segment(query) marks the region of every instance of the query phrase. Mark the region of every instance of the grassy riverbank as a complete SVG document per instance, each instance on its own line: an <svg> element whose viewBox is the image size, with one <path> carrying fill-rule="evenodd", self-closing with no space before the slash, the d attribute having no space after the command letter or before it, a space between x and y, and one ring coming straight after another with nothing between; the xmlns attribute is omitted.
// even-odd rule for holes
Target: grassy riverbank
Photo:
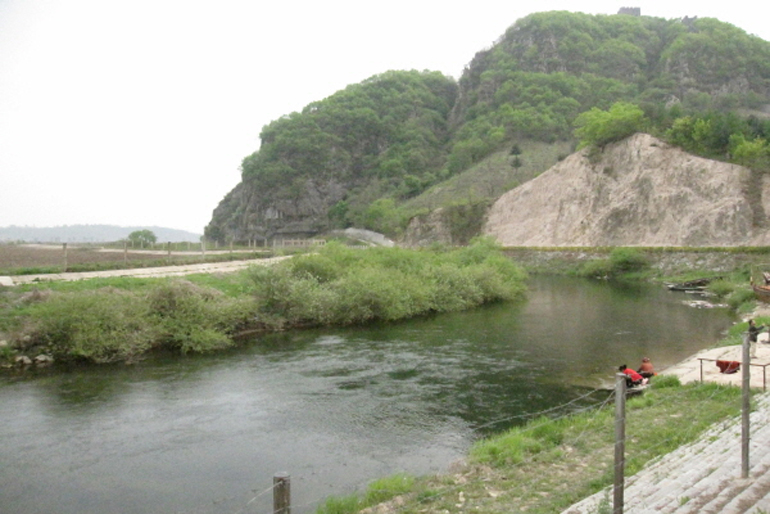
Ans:
<svg viewBox="0 0 770 514"><path fill-rule="evenodd" d="M447 473L437 476L415 477L399 475L376 481L363 494L330 498L318 510L318 514L350 514L381 504L370 512L409 514L440 514L450 512L494 513L523 512L542 514L560 512L572 504L612 484L614 445L614 410L611 393L607 391L607 402L602 406L580 413L557 419L540 416L519 427L493 437L479 441L471 448L468 458ZM740 388L710 384L681 385L675 376L658 376L654 388L627 401L626 430L626 474L631 475L643 468L646 463L696 439L711 426L740 414ZM611 496L606 509L599 512L611 512Z"/></svg>
<svg viewBox="0 0 770 514"><path fill-rule="evenodd" d="M191 276L185 279L100 279L68 283L49 283L2 290L0 313L0 339L8 342L0 348L0 355L8 362L19 356L49 355L56 361L83 361L97 363L134 360L155 349L189 352L213 351L232 345L236 334L253 330L280 330L293 327L347 325L379 321L395 321L432 313L458 311L490 302L511 300L525 293L525 274L492 243L482 239L469 247L451 250L418 251L393 248L354 249L331 243L315 253L296 257L271 266L254 266L240 274Z"/></svg>

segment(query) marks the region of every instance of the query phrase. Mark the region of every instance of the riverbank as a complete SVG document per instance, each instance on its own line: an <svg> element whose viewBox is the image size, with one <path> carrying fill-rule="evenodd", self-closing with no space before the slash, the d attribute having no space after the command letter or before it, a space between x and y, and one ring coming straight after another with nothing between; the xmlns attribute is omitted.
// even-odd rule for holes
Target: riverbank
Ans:
<svg viewBox="0 0 770 514"><path fill-rule="evenodd" d="M769 378L766 370L770 363L770 340L766 332L761 334L751 356L750 383L753 390L763 392L754 399L754 409L750 416L747 473L743 469L742 427L737 416L716 424L692 443L686 444L646 466L637 473L626 477L624 488L624 512L632 513L698 514L704 512L718 512L722 514L762 513L770 511L770 479L767 472L770 468L770 395L766 394ZM682 384L706 382L741 387L743 378L742 370L732 374L722 373L716 365L716 360L742 361L742 344L704 350L661 372L660 376L676 376ZM590 496L564 510L561 514L593 514L609 507L612 491L608 489ZM753 313L754 317L767 316L770 312L768 306L761 304Z"/></svg>
<svg viewBox="0 0 770 514"><path fill-rule="evenodd" d="M626 247L638 253L649 265L650 269L660 276L674 276L691 273L729 273L739 270L749 269L753 265L770 262L770 247L699 248L644 247ZM543 248L521 247L505 247L504 253L534 273L563 274L570 274L587 263L607 257L615 247L559 247Z"/></svg>
<svg viewBox="0 0 770 514"><path fill-rule="evenodd" d="M362 511L368 514L475 512L495 513L522 512L541 514L557 514L590 497L595 499L591 509L580 512L593 514L609 512L604 491L613 484L614 424L613 393L608 393L605 407L557 419L544 416L505 433L478 442L471 449L467 458L442 475L417 479L411 489L388 502ZM680 385L677 380L659 376L655 387L627 400L626 451L626 476L631 477L681 447L708 438L709 430L740 415L741 389L711 383ZM318 514L358 512L362 509L346 510L320 508Z"/></svg>
<svg viewBox="0 0 770 514"><path fill-rule="evenodd" d="M753 390L760 390L764 393L755 397L755 407L749 420L750 434L747 473L743 469L742 427L737 417L715 425L692 443L683 445L664 457L644 467L640 472L626 478L624 489L624 511L630 513L665 512L669 514L698 514L704 512L719 512L723 514L760 513L770 510L770 480L766 471L770 468L770 395L766 394L768 377L766 369L770 364L770 340L766 332L761 334L751 356L750 383ZM707 382L738 387L742 385L743 375L740 371L733 374L724 374L715 366L716 360L742 361L743 345L732 345L702 351L665 370L660 375L674 375L683 383ZM608 506L612 491L605 490L588 497L564 510L561 514L592 514L600 511L602 505ZM761 303L752 315L757 318L770 315L770 307Z"/></svg>
<svg viewBox="0 0 770 514"><path fill-rule="evenodd" d="M770 467L770 442L770 400L763 394L752 417L752 463L750 479L740 480L740 434L739 425L741 373L723 375L716 366L715 360L741 360L741 345L730 345L705 349L661 371L645 394L629 398L627 405L626 447L627 451L626 476L630 491L626 496L627 512L678 512L692 514L708 511L725 513L766 512L770 504L770 482L762 478ZM542 418L474 445L466 459L441 476L425 478L409 491L391 501L362 511L368 514L464 512L469 511L586 514L611 511L611 494L604 488L612 483L614 418L611 407L555 420ZM764 366L770 364L770 342L764 332L752 361L752 387L760 392L765 385ZM770 315L768 308L761 304L751 315L758 318ZM434 498L415 502L412 498L426 496L422 489L437 491ZM320 509L318 513L327 514L335 511ZM703 509L717 504L716 510ZM607 404L612 405L611 392Z"/></svg>

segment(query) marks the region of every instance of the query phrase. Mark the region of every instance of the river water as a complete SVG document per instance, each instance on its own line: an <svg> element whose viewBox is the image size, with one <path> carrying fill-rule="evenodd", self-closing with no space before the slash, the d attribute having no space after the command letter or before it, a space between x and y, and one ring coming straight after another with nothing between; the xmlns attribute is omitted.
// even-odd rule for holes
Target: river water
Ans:
<svg viewBox="0 0 770 514"><path fill-rule="evenodd" d="M689 296L646 284L625 285L565 278L537 277L531 281L527 300L396 324L283 333L254 339L234 350L209 356L155 357L135 365L45 370L0 378L0 513L201 513L270 512L272 476L279 472L290 473L294 514L312 513L326 497L361 490L373 479L399 472L422 474L440 472L465 455L473 440L523 422L533 414L566 405L560 412L600 401L609 393L594 390L611 386L616 366L625 363L635 367L645 355L661 370L716 342L735 319L726 309L697 309L684 304Z"/></svg>

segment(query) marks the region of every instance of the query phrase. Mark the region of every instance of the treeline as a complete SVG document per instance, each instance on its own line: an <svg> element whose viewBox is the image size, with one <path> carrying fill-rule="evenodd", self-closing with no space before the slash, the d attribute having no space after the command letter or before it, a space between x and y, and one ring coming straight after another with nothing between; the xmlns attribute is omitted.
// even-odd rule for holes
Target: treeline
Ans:
<svg viewBox="0 0 770 514"><path fill-rule="evenodd" d="M313 254L295 257L271 266L255 266L243 273L224 276L201 275L182 279L122 279L41 285L13 294L9 289L0 298L0 339L9 341L0 348L0 359L10 363L18 356L35 357L43 353L57 361L111 362L136 360L151 350L162 349L184 353L213 351L231 346L237 334L253 330L269 331L297 327L361 324L376 321L391 322L417 316L470 309L485 303L517 299L525 295L524 272L490 242L482 239L463 249L418 251L395 248L352 249L332 242Z"/></svg>
<svg viewBox="0 0 770 514"><path fill-rule="evenodd" d="M455 135L450 157L451 169L460 170L486 156L503 142L526 138L546 141L571 137L575 120L583 113L592 109L608 110L616 102L636 104L654 126L664 127L674 119L686 116L704 116L713 119L738 108L753 109L768 102L768 82L770 78L770 44L731 25L714 19L670 20L650 17L588 15L579 13L549 12L530 15L514 24L491 49L478 53L460 80L460 127ZM738 116L725 114L728 119L735 120Z"/></svg>
<svg viewBox="0 0 770 514"><path fill-rule="evenodd" d="M709 111L690 115L681 115L682 111L677 107L667 110L664 116L654 119L648 118L639 106L624 102L618 102L605 111L595 108L580 115L575 121L575 135L579 140L578 148L589 146L597 148L629 136L638 131L649 132L691 153L714 159L733 162L760 173L770 172L770 119L761 120L753 116L742 118L732 112Z"/></svg>

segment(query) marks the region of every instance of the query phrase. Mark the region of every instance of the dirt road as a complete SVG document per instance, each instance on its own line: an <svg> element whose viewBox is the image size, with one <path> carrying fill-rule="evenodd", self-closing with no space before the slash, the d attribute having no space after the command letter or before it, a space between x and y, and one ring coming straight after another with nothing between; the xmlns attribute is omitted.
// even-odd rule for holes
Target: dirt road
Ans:
<svg viewBox="0 0 770 514"><path fill-rule="evenodd" d="M0 277L0 286L9 286L50 281L71 281L105 277L159 277L178 276L201 273L227 273L237 271L253 265L270 265L291 256L281 256L270 258L208 263L172 266L101 271L30 275L21 275Z"/></svg>

